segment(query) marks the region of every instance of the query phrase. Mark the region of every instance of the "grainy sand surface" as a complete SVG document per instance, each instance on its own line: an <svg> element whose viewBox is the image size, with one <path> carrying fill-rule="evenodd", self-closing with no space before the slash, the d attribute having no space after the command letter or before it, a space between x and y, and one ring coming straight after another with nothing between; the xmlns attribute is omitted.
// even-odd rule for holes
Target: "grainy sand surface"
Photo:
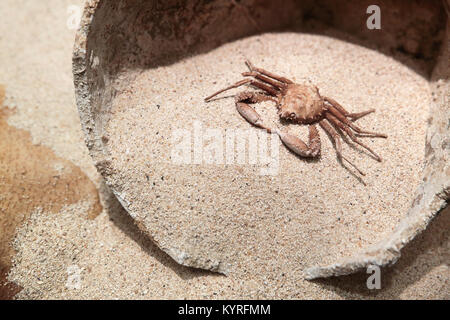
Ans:
<svg viewBox="0 0 450 320"><path fill-rule="evenodd" d="M274 33L243 39L223 46L207 54L196 56L169 66L145 71L113 103L113 114L107 130L108 148L118 173L123 198L161 247L205 260L209 259L228 266L220 267L230 272L245 272L256 269L258 274L275 276L284 273L300 281L303 268L322 263L328 264L376 242L389 234L408 210L421 177L424 141L430 94L427 81L400 63L375 51L328 37L289 33ZM208 165L205 156L201 163L180 165L173 162L173 150L185 137L172 140L174 130L184 129L191 134L188 148L196 148L195 120L202 124L203 130L214 127L222 140L205 136L200 148L204 150L216 141L224 146L225 129L252 128L236 111L233 98L219 99L207 104L202 99L213 92L241 79L240 73L247 70L243 62L249 56L255 65L278 73L299 83L310 82L318 86L322 95L332 97L354 113L373 108L378 111L358 121L357 125L371 131L388 133L389 139L360 138L385 159L381 164L360 149L344 144L344 154L365 171L364 184L338 162L334 148L327 135L322 131L322 157L316 161L305 161L279 145L279 169L272 175L261 175L261 165L250 165L250 142L245 151L249 154L243 164L238 164L236 159L226 166L223 159ZM291 131L307 140L307 127L280 123L273 103L268 102L255 107L269 126ZM243 87L223 95L250 89ZM217 152L225 159L227 150ZM192 163L198 150L192 150ZM255 128L249 132L262 132Z"/></svg>
<svg viewBox="0 0 450 320"><path fill-rule="evenodd" d="M330 38L295 34L267 35L263 37L283 40L270 56L257 54L265 43L255 38L240 41L163 69L144 72L134 83L136 90L128 104L129 109L141 112L142 118L131 118L118 99L116 113L110 127L115 152L140 146L120 141L112 132L140 125L147 141L131 154L146 155L162 148L152 131L158 120L161 132L170 133L174 126L183 128L195 119L195 112L185 113L181 123L163 121L161 114L174 113L173 118L180 117L182 107L205 112L205 125L218 128L230 126L245 128L249 125L237 116L231 99L222 99L205 106L200 98L238 78L244 67L242 44L256 52L250 56L255 63L300 81L310 80L320 87L322 93L333 96L354 112L375 106L377 113L359 121L361 126L389 133L389 140L364 139L387 160L381 164L347 146L343 150L367 172L366 188L337 163L334 148L322 132L323 156L318 162L304 162L280 147L280 174L273 179L273 184L280 187L278 192L317 198L312 204L282 202L273 196L274 203L265 203L268 213L259 216L254 210L242 210L240 218L259 223L254 230L259 237L266 231L268 243L251 251L259 260L258 265L240 253L241 266L236 266L228 277L179 266L142 234L101 181L85 148L74 101L70 65L74 32L66 27L68 6L82 1L59 1L5 0L0 3L0 12L10 12L0 22L0 84L4 86L6 98L4 105L12 109L0 124L2 132L29 131L15 136L32 144L45 146L54 166L37 175L50 174L65 179L75 172L80 177L75 184L65 183L56 205L48 206L33 200L43 198L47 189L32 188L24 190L21 196L30 199L30 205L17 208L16 215L25 217L19 226L2 221L1 228L10 228L11 238L1 242L2 248L14 249L11 262L5 266L9 271L7 287L19 298L256 298L449 298L449 269L448 209L432 222L427 231L407 247L396 267L383 270L382 291L367 291L365 274L314 282L302 280L302 271L307 262L331 262L333 258L378 239L404 215L420 175L424 135L428 89L425 80L392 59ZM71 289L66 286L77 267L81 273L80 289ZM15 179L26 185L37 181L35 176L16 174ZM297 42L299 37L303 40L298 49L289 48L294 54L283 57L289 41ZM3 168L21 168L18 160L1 158ZM10 208L8 189L2 190L1 209ZM101 198L102 212L97 216L91 215L97 196ZM274 119L273 108L261 105L258 109L268 118ZM77 194L78 190L85 190L90 178L95 188L89 193ZM257 168L243 166L241 175L252 175ZM161 167L172 166L167 184L176 172L170 162L161 161ZM248 192L236 190L230 197L244 199ZM29 148L29 162L43 161ZM164 185L158 184L162 201L168 201ZM338 205L320 196L326 191L321 186L328 186L328 194ZM204 169L205 176L219 171L217 166ZM336 47L319 51L318 45L333 43ZM284 232L275 232L272 228L278 225L288 226ZM259 178L250 188L263 185L263 178ZM356 60L365 57L366 65L357 65ZM172 85L177 92L161 92ZM223 115L230 123L224 124L217 115ZM118 164L127 157L117 154ZM159 102L155 97L155 91L161 90ZM254 197L265 198L266 194L255 193ZM0 292L5 292L4 282L0 282ZM186 78L181 74L194 67ZM304 129L291 128L304 135ZM229 174L233 175L237 169L229 168ZM124 165L124 174L129 174L128 167ZM199 187L209 186L200 180ZM165 75L157 80L154 74ZM136 161L136 170L143 164ZM318 245L310 245L313 238ZM338 250L332 251L331 242ZM270 244L271 250L262 250ZM11 145L18 141L8 140Z"/></svg>

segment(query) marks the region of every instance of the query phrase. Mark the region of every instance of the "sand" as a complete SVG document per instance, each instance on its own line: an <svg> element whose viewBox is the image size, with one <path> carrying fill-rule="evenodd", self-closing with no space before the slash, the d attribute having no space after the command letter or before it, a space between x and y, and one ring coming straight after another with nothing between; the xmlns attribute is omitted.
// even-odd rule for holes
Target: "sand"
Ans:
<svg viewBox="0 0 450 320"><path fill-rule="evenodd" d="M142 72L130 86L113 101L111 116L106 133L120 196L128 204L132 215L164 250L175 257L197 267L216 269L225 273L246 273L250 270L258 274L272 275L284 273L299 276L305 267L323 263L328 264L381 240L391 232L409 208L421 178L424 154L424 141L430 97L427 81L397 61L374 51L333 38L295 33L273 33L248 38L227 44L207 54L196 56L171 65ZM205 152L215 141L224 146L226 130L237 128L255 133L262 132L252 127L236 112L233 98L218 99L208 104L202 99L213 92L241 79L240 73L247 70L243 62L247 56L254 64L287 77L298 83L312 83L319 87L322 95L332 97L354 113L374 108L378 111L358 121L359 127L388 134L388 139L362 138L385 159L381 164L359 148L344 145L344 153L367 174L361 179L338 162L334 148L327 135L322 131L322 156L316 161L305 161L279 145L278 167L271 175L261 175L261 168L268 168L263 163L251 164L250 154L242 165L235 159L226 165L227 150L217 152L219 159L210 165L205 157L199 164L194 163L197 150ZM268 102L255 107L269 126L301 136L306 141L307 127L280 122L273 103ZM176 164L173 151L189 133L190 164ZM204 142L197 148L196 122L203 132L208 128L218 130L218 140L204 135ZM175 130L186 130L182 138L173 138ZM249 144L243 152L252 153Z"/></svg>
<svg viewBox="0 0 450 320"><path fill-rule="evenodd" d="M325 181L331 190L349 190L358 205L342 199L339 213L324 199L315 203L315 214L305 214L301 203L274 203L281 214L273 216L243 211L239 218L258 221L258 234L286 221L286 233L298 247L293 247L277 234L268 233L268 241L280 242L270 250L258 255L262 273L248 268L252 264L241 255L242 267L236 265L228 277L179 266L140 232L109 190L103 186L87 153L77 117L70 71L70 59L74 32L66 27L67 7L80 1L51 0L44 2L3 0L0 5L0 12L12 12L0 21L0 83L6 87L6 105L15 110L2 125L29 131L32 143L45 145L59 157L71 162L94 182L104 210L94 219L89 219L91 194L73 204L68 200L54 213L45 208L24 208L27 219L13 232L15 253L8 280L23 288L15 298L29 299L58 298L272 298L449 298L448 290L449 272L448 210L433 221L428 230L405 249L399 263L392 269L383 270L382 291L370 291L365 288L366 274L325 281L309 282L302 278L303 267L315 261L325 262L358 246L373 241L370 237L381 237L385 227L394 225L403 215L409 198L406 189L413 190L421 173L408 168L420 169L426 110L419 110L420 101L426 98L425 80L388 58L363 49L364 54L382 63L388 70L380 69L369 58L367 66L360 66L357 70L364 81L356 81L354 77L341 76L338 83L332 83L326 73L340 72L345 75L350 71L334 61L311 64L299 64L275 54L269 58L252 54L253 62L300 80L308 78L324 91L355 111L374 105L379 112L360 121L362 126L389 133L389 140L366 140L387 160L380 164L348 147L344 149L367 173L366 183L371 188L369 193L387 195L394 190L399 202L386 197L380 208L371 208L365 188L337 163L333 147L322 132L323 155L319 162L303 162L280 148L281 176L292 170L292 179L284 179L282 184L309 185ZM194 108L208 108L209 126L220 127L224 124L211 116L224 113L234 126L245 128L249 125L237 116L231 98L217 101L207 106L197 102L205 93L238 79L243 67L241 55L234 52L235 61L230 65L231 59L223 59L215 65L209 60L224 47L207 56L196 57L196 61L204 70L202 83L193 74L185 79L167 73L168 78L192 84L176 87L179 109L195 92L196 102L188 105ZM305 252L301 245L309 245L311 238L318 240L318 247L328 251L326 240L343 234L347 236L339 245L338 252L325 251L317 257ZM371 87L373 72L381 71L386 80L392 80L392 74L400 73L409 85L378 83L376 87ZM79 289L70 287L73 266L79 268L81 280ZM160 108L167 112L174 110L175 101L170 102L166 92L161 98ZM67 185L67 196L88 182L83 178L75 185ZM74 169L68 165L55 167L58 174L68 175ZM141 112L157 112L155 100L150 100ZM315 237L298 231L306 225L310 231L315 228ZM342 56L340 60L360 58L361 50L355 50L348 59ZM306 195L320 194L324 190L308 188ZM186 65L182 63L170 67L185 72ZM141 83L149 84L148 74L142 74ZM239 42L224 48L231 54ZM318 39L310 36L310 41L334 41L329 38ZM138 121L146 129L150 118ZM243 175L252 171L251 166L244 166ZM299 192L289 187L278 192ZM126 119L127 113L119 110L118 114ZM393 122L400 119L400 128L396 128ZM418 116L405 111L414 108ZM329 231L329 237L323 237L322 231ZM362 209L368 209L361 221ZM340 43L342 51L349 44ZM408 165L398 163L408 158ZM338 184L333 175L342 178ZM397 210L386 210L392 204ZM410 128L418 125L417 133ZM325 207L324 214L316 212ZM188 86L194 93L185 92ZM402 131L413 135L399 135ZM146 135L150 142L154 135ZM162 90L164 82L156 88ZM334 231L328 228L335 223ZM334 220L339 215L339 224Z"/></svg>

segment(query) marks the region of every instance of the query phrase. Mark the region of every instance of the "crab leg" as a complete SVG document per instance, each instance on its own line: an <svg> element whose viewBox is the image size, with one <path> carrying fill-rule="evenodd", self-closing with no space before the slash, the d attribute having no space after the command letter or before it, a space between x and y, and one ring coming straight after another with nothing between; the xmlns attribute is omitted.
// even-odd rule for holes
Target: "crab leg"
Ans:
<svg viewBox="0 0 450 320"><path fill-rule="evenodd" d="M333 106L330 106L328 110L341 122L343 123L352 129L356 132L360 134L365 134L370 135L374 137L378 137L387 138L387 135L379 133L367 131L360 128L355 125L350 121L341 113Z"/></svg>
<svg viewBox="0 0 450 320"><path fill-rule="evenodd" d="M236 83L218 91L211 95L205 98L206 103L207 102L213 98L215 96L221 93L229 90L235 88L237 88L252 81L251 79L244 79Z"/></svg>
<svg viewBox="0 0 450 320"><path fill-rule="evenodd" d="M365 176L365 173L363 172L354 164L344 156L342 154L342 150L341 139L337 131L325 120L320 120L319 124L329 135L332 141L334 141L338 158L339 158L346 161L362 175Z"/></svg>
<svg viewBox="0 0 450 320"><path fill-rule="evenodd" d="M275 96L278 94L278 91L275 89L267 85L257 81L252 81L249 83L253 86L263 90L272 95Z"/></svg>
<svg viewBox="0 0 450 320"><path fill-rule="evenodd" d="M246 64L250 70L251 71L255 71L262 74L279 81L286 84L291 84L294 83L290 80L281 76L279 76L261 68L258 68L253 65L249 60L246 60Z"/></svg>
<svg viewBox="0 0 450 320"><path fill-rule="evenodd" d="M232 85L218 91L211 95L206 98L205 99L206 102L210 101L212 98L219 94L234 88L237 88L248 83L249 83L253 86L263 90L272 95L276 96L278 94L277 93L276 89L275 89L257 81L250 79L244 79Z"/></svg>
<svg viewBox="0 0 450 320"><path fill-rule="evenodd" d="M335 107L339 112L345 116L350 118L353 121L355 121L371 113L375 112L375 109L371 109L358 113L350 113L346 110L337 102L333 99L328 97L324 97L325 102L326 101Z"/></svg>
<svg viewBox="0 0 450 320"><path fill-rule="evenodd" d="M355 121L371 113L375 112L375 109L371 109L358 113L350 113L346 116L348 117L353 121Z"/></svg>
<svg viewBox="0 0 450 320"><path fill-rule="evenodd" d="M267 94L259 92L244 91L236 95L235 100L236 103L241 102L252 103L257 103L267 101L272 101L276 103L278 103L277 99Z"/></svg>
<svg viewBox="0 0 450 320"><path fill-rule="evenodd" d="M359 140L347 126L341 122L334 116L326 111L325 115L327 119L328 120L333 124L337 126L340 129L346 132L350 139L361 146L367 150L380 162L382 161L382 158L377 154L369 147Z"/></svg>
<svg viewBox="0 0 450 320"><path fill-rule="evenodd" d="M250 76L254 77L259 80L269 84L278 89L281 89L285 87L285 85L284 83L280 83L262 75L256 72L252 72L254 71L250 72L245 72L241 74L244 76Z"/></svg>

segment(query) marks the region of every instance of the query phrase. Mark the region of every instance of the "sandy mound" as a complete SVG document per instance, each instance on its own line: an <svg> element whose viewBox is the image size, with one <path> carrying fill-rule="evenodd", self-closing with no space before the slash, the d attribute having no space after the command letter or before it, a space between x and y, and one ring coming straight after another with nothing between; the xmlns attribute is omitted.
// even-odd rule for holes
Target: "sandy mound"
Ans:
<svg viewBox="0 0 450 320"><path fill-rule="evenodd" d="M189 265L224 272L258 272L301 273L306 267L319 263L329 263L378 241L391 231L409 208L421 176L427 115L430 95L427 81L394 59L362 47L332 38L294 33L280 33L257 36L229 43L209 53L183 60L175 64L144 71L114 101L105 139L114 167L119 196L132 215L160 247L179 262ZM361 127L390 135L388 139L363 139L385 159L380 164L359 148L344 143L344 153L367 173L363 184L352 172L337 161L335 150L327 135L321 130L322 156L318 161L305 161L278 144L271 152L270 139L258 129L252 127L237 114L232 97L205 104L202 98L241 79L240 73L247 70L243 62L247 57L256 65L288 77L298 83L309 82L318 86L322 95L333 97L353 113L375 107L377 112L358 121ZM280 123L272 103L263 103L255 107L272 126L285 127L305 139L306 127ZM243 153L230 148L228 133L236 129L249 130ZM189 157L180 158L184 151Z"/></svg>

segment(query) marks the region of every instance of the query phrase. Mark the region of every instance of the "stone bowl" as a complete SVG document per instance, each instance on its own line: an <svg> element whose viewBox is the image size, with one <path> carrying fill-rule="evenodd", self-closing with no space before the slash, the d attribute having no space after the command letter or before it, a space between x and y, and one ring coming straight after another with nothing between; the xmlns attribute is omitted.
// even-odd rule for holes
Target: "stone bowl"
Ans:
<svg viewBox="0 0 450 320"><path fill-rule="evenodd" d="M450 37L448 1L402 1L382 0L377 2L381 12L381 29L369 29L367 25L369 1L320 0L288 1L251 0L239 1L172 1L126 0L120 1L88 0L76 38L73 56L73 71L77 104L87 146L94 162L107 184L143 232L153 239L158 246L180 264L224 273L253 271L262 272L277 263L277 256L293 272L302 272L306 279L349 274L373 265L385 266L397 262L402 248L424 229L437 213L447 205L450 196L449 79L449 45ZM326 218L320 217L321 207L312 200L296 214L288 205L295 205L289 192L303 183L321 189L325 183L312 175L302 181L289 180L297 173L285 170L280 181L257 176L252 168L185 166L181 169L168 161L162 161L152 145L157 143L143 133L143 129L121 113L126 105L148 104L153 113L135 114L136 119L144 117L153 134L169 134L170 122L182 123L185 119L182 113L165 109L164 101L173 97L168 82L171 78L180 97L191 87L197 90L192 80L201 81L197 73L172 75L171 66L186 63L184 70L195 70L195 57L206 57L222 46L250 37L266 34L270 37L290 37L289 32L305 34L320 45L324 34L367 51L375 51L393 60L427 80L430 92L430 99L423 163L422 181L408 195L413 200L403 212L394 213L387 229L379 232L381 236L361 241L362 250L356 250L356 245L345 244L345 234L360 226L359 216L355 216L344 226L328 230L333 214ZM214 124L218 115L212 112L218 103L230 109L219 116L229 123L245 127L246 123L237 118L229 100L218 102L209 109L199 98L194 104L201 104L200 108L183 105L189 118L193 114ZM306 173L309 167L321 171L321 161L306 162L283 151L283 157L290 157L287 163ZM327 207L345 214L347 209L326 191L318 191ZM227 72L224 58L217 60L217 81L222 85L233 80ZM130 138L149 142L149 151L121 149ZM365 186L350 174L356 194L368 192L370 185ZM148 101L148 89L135 85L137 79L143 79L156 90ZM258 190L277 193L276 209L271 207L272 196L259 195ZM285 192L266 189L267 182ZM242 56L258 55L250 48ZM210 83L210 91L218 88L219 84ZM215 70L201 66L209 75ZM241 183L248 189L247 193L240 191ZM298 253L292 247L293 242L299 249ZM114 131L114 125L125 127ZM279 52L289 57L290 51ZM337 172L345 170L337 164ZM120 100L121 110L115 107ZM277 210L280 215L270 215Z"/></svg>

